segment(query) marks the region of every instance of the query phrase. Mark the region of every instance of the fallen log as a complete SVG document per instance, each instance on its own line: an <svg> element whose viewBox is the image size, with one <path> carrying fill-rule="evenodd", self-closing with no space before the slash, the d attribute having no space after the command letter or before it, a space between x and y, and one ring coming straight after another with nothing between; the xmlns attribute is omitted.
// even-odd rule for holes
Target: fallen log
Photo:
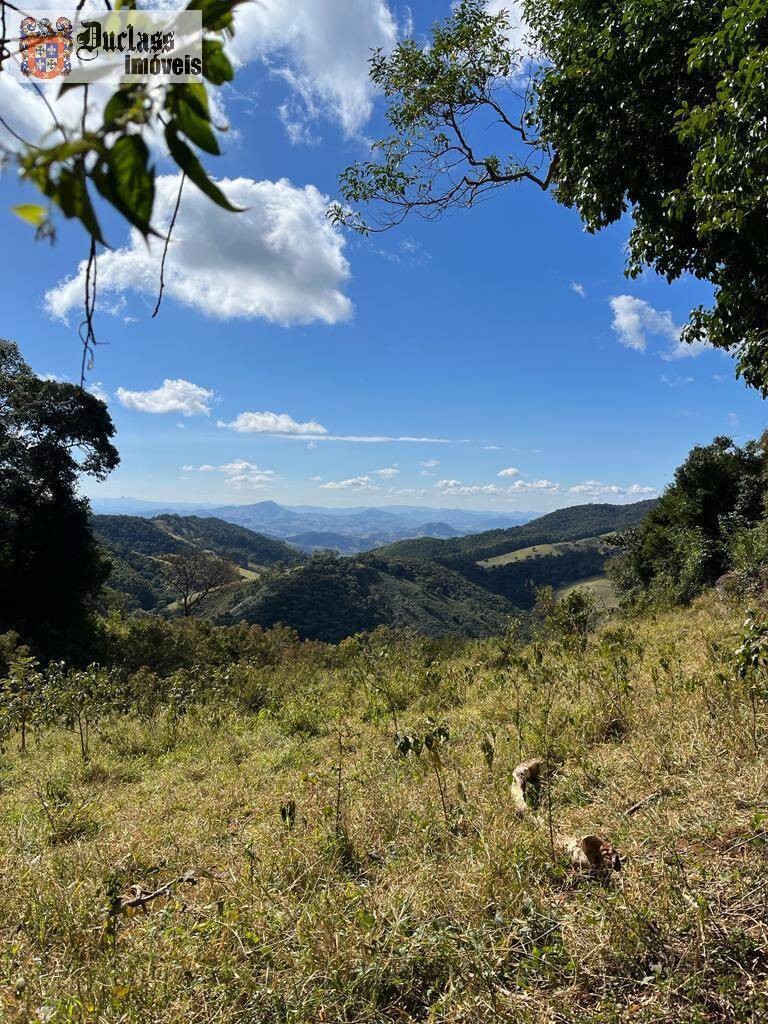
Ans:
<svg viewBox="0 0 768 1024"><path fill-rule="evenodd" d="M537 785L540 777L540 773L543 762L541 758L532 758L518 765L513 772L512 796L516 804L516 813L520 816L526 815L529 809L526 799L526 792L529 785Z"/></svg>
<svg viewBox="0 0 768 1024"><path fill-rule="evenodd" d="M555 833L553 840L555 849L568 859L572 867L580 871L594 873L608 871L620 871L622 865L619 853L608 841L599 836L590 834L580 838L562 833ZM515 807L515 814L520 817L527 816L530 811L526 798L527 788L539 783L543 760L539 758L532 758L517 765L512 774L511 794ZM536 814L530 814L531 819L540 827L548 830L546 825Z"/></svg>
<svg viewBox="0 0 768 1024"><path fill-rule="evenodd" d="M181 876L166 883L154 891L147 891L138 883L130 887L131 896L125 896L120 898L118 910L123 911L145 906L149 903L162 896L168 896L177 885L184 884L197 885L197 879L194 873L190 871Z"/></svg>

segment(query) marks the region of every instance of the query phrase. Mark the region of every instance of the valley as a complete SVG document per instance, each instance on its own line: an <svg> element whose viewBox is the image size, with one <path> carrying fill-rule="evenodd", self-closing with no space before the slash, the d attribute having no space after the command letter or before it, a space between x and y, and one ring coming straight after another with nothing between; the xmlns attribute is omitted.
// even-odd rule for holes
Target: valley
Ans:
<svg viewBox="0 0 768 1024"><path fill-rule="evenodd" d="M539 587L574 588L584 579L610 603L610 586L603 579L603 567L613 552L610 533L639 523L654 503L642 502L631 505L574 505L521 525L446 539L425 536L346 556L323 548L309 555L290 544L213 517L162 515L152 519L128 516L93 516L94 530L111 560L110 599L124 610L137 609L171 616L175 612L174 596L162 574L159 559L180 551L198 549L237 564L240 578L226 585L204 605L204 615L223 626L242 622L268 628L279 623L293 628L301 638L336 643L348 636L383 626L432 637L478 638L503 632L511 618L525 618L533 607Z"/></svg>

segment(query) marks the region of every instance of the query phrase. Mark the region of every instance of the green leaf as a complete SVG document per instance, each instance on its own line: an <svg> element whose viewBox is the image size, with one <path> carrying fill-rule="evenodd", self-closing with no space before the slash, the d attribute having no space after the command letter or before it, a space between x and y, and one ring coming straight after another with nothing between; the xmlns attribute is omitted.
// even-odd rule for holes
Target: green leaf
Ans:
<svg viewBox="0 0 768 1024"><path fill-rule="evenodd" d="M220 149L215 135L211 128L207 108L207 102L204 106L199 98L193 95L188 98L186 92L177 94L174 105L176 125L194 144L205 151L214 155L220 155ZM206 92L200 87L204 98Z"/></svg>
<svg viewBox="0 0 768 1024"><path fill-rule="evenodd" d="M78 162L73 168L64 167L61 172L51 195L66 217L78 219L83 225L90 236L98 242L105 245L101 232L88 192L84 165L82 161Z"/></svg>
<svg viewBox="0 0 768 1024"><path fill-rule="evenodd" d="M191 0L186 9L190 11L201 11L203 28L213 31L219 31L231 27L234 9L242 0Z"/></svg>
<svg viewBox="0 0 768 1024"><path fill-rule="evenodd" d="M232 212L242 212L242 209L233 205L219 188L208 176L194 153L177 134L174 125L169 125L165 131L165 139L172 157L181 170L185 172L192 182L206 194L217 205Z"/></svg>
<svg viewBox="0 0 768 1024"><path fill-rule="evenodd" d="M45 208L39 205L31 204L22 204L12 207L12 212L22 220L37 228L41 226L47 218L47 212Z"/></svg>
<svg viewBox="0 0 768 1024"><path fill-rule="evenodd" d="M108 156L109 173L112 175L116 204L122 213L145 235L149 232L155 192L154 179L154 169L148 167L149 151L143 139L137 135L126 135L118 138L110 150Z"/></svg>
<svg viewBox="0 0 768 1024"><path fill-rule="evenodd" d="M232 65L224 51L223 43L216 39L203 39L203 74L213 85L220 85L233 79L234 73Z"/></svg>

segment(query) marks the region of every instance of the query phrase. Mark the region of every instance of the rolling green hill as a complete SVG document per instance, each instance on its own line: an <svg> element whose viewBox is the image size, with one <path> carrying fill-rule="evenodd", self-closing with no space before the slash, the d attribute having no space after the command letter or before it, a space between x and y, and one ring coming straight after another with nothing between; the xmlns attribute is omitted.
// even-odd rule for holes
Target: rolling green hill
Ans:
<svg viewBox="0 0 768 1024"><path fill-rule="evenodd" d="M604 537L589 537L581 540L546 543L518 549L485 560L481 560L477 563L486 568L490 568L542 557L563 555L575 551L594 550L606 555L611 551L611 546Z"/></svg>
<svg viewBox="0 0 768 1024"><path fill-rule="evenodd" d="M499 633L515 609L503 596L491 593L456 571L431 562L398 563L390 566L373 557L344 558L325 552L312 557L309 562L260 583L241 587L231 595L229 606L217 617L220 625L242 621L267 627L280 623L293 627L302 638L337 642L352 634L371 630L382 625L413 631L426 636L486 636Z"/></svg>
<svg viewBox="0 0 768 1024"><path fill-rule="evenodd" d="M149 610L164 608L174 599L158 568L157 559L193 546L230 560L239 567L244 578L253 580L258 573L280 564L296 564L305 557L292 546L219 519L168 514L151 519L118 515L97 515L92 518L93 532L108 553L112 566L107 586L111 602L124 603L130 608Z"/></svg>
<svg viewBox="0 0 768 1024"><path fill-rule="evenodd" d="M498 529L451 539L420 538L402 541L378 549L377 554L391 560L400 558L413 559L447 559L453 556L470 556L476 561L488 560L522 548L592 537L636 526L656 503L655 499L625 505L607 504L587 504L561 509L533 520L523 525L505 529Z"/></svg>
<svg viewBox="0 0 768 1024"><path fill-rule="evenodd" d="M243 621L269 627L279 622L294 628L304 638L336 642L348 635L385 625L430 636L482 637L500 632L510 616L518 616L534 607L538 587L559 588L602 577L604 566L613 550L607 538L599 535L637 524L654 503L644 502L629 506L591 505L574 507L544 517L525 526L449 540L406 541L347 558L326 552L315 555L307 563L250 585L241 585L217 603L217 622L228 624Z"/></svg>

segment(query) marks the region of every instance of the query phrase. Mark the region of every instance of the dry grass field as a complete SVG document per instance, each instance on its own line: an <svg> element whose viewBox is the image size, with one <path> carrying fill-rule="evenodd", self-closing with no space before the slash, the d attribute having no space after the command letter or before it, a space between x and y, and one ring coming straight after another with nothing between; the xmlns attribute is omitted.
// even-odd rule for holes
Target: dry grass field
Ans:
<svg viewBox="0 0 768 1024"><path fill-rule="evenodd" d="M457 654L430 660L417 645L370 652L349 641L336 668L307 660L251 670L249 708L230 696L178 708L171 702L148 715L108 713L93 722L86 760L77 735L63 723L30 734L22 757L17 734L8 737L0 768L0 1018L10 1024L125 1024L436 1021L727 1022L765 1019L768 1008L768 810L767 719L760 674L746 684L733 669L743 611L724 608L712 594L691 609L608 625L584 641L553 637L520 649L511 637L471 644ZM621 855L621 871L575 870L553 841L560 832L606 838ZM527 816L517 812L510 788L514 766L533 755L543 758L542 782Z"/></svg>

